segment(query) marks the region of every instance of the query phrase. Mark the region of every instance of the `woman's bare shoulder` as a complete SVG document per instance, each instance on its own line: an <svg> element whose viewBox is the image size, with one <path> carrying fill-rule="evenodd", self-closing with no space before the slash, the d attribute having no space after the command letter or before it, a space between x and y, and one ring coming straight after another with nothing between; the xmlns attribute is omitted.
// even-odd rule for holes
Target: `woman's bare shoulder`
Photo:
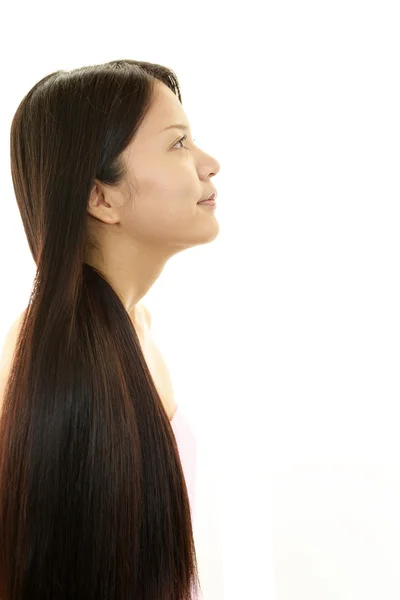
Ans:
<svg viewBox="0 0 400 600"><path fill-rule="evenodd" d="M143 303L139 303L138 307L139 305L141 308L147 325L150 329L151 323L151 315L149 310Z"/></svg>
<svg viewBox="0 0 400 600"><path fill-rule="evenodd" d="M12 323L7 333L3 343L2 352L0 362L1 367L5 361L6 363L11 356L12 356L14 349L19 333L26 310L22 312Z"/></svg>
<svg viewBox="0 0 400 600"><path fill-rule="evenodd" d="M12 323L7 333L3 343L0 361L0 410L1 407L6 383L8 379L16 345L23 319L27 309L25 309Z"/></svg>

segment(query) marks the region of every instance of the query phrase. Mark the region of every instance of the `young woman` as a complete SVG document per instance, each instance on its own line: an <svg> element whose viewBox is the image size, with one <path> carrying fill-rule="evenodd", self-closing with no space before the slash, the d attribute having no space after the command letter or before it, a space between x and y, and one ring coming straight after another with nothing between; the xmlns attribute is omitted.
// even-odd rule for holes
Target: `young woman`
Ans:
<svg viewBox="0 0 400 600"><path fill-rule="evenodd" d="M215 191L210 178L219 172L219 162L194 144L175 73L159 64L127 60L48 74L21 101L11 126L11 169L17 203L37 270L28 307L11 329L3 352L0 433L0 599L7 600L181 600L196 597L200 588L192 527L190 500L178 446L190 432L175 403L167 368L150 334L150 314L140 302L161 273L168 259L181 250L213 241L220 232L212 204L198 204Z"/></svg>

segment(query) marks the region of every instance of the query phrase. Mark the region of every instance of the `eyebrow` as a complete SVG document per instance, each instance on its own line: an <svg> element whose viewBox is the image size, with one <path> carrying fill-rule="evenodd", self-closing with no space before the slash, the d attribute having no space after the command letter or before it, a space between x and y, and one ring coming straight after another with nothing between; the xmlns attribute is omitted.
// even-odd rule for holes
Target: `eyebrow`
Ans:
<svg viewBox="0 0 400 600"><path fill-rule="evenodd" d="M183 124L174 124L167 127L160 131L163 131L174 128L181 129L185 131L187 131L191 128Z"/></svg>

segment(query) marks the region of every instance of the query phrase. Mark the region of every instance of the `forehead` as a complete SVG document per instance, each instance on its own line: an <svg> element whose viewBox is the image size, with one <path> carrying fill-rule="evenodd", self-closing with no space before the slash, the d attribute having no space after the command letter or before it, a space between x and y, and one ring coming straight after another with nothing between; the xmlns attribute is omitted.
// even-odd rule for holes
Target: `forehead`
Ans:
<svg viewBox="0 0 400 600"><path fill-rule="evenodd" d="M174 129L165 129L174 124L181 124L186 125L190 130L190 123L178 98L170 88L161 82L157 82L155 88L152 104L143 122L143 133L147 135L167 136L172 134L177 131Z"/></svg>

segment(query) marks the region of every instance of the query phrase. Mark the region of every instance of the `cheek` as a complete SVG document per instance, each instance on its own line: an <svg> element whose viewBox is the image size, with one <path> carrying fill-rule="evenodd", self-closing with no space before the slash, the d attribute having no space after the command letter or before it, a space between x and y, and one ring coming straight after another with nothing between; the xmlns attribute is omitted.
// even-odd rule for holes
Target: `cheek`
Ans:
<svg viewBox="0 0 400 600"><path fill-rule="evenodd" d="M154 205L155 209L164 212L164 203L176 205L176 209L180 209L185 201L194 205L203 193L201 184L194 164L186 157L172 156L171 154L170 160L157 162L153 160L151 164L151 169L149 164L141 165L139 186L140 192L143 199Z"/></svg>
<svg viewBox="0 0 400 600"><path fill-rule="evenodd" d="M154 187L150 193L154 194L161 198L166 197L171 199L190 198L200 197L202 193L201 186L196 169L192 161L176 158L175 162L169 168L161 170L157 173L157 177L154 180Z"/></svg>
<svg viewBox="0 0 400 600"><path fill-rule="evenodd" d="M126 216L124 224L127 234L135 239L142 240L161 240L168 236L172 230L182 228L187 222L190 217L188 206L177 198L170 198L166 197L154 199L147 197L146 199L142 198L139 205Z"/></svg>

